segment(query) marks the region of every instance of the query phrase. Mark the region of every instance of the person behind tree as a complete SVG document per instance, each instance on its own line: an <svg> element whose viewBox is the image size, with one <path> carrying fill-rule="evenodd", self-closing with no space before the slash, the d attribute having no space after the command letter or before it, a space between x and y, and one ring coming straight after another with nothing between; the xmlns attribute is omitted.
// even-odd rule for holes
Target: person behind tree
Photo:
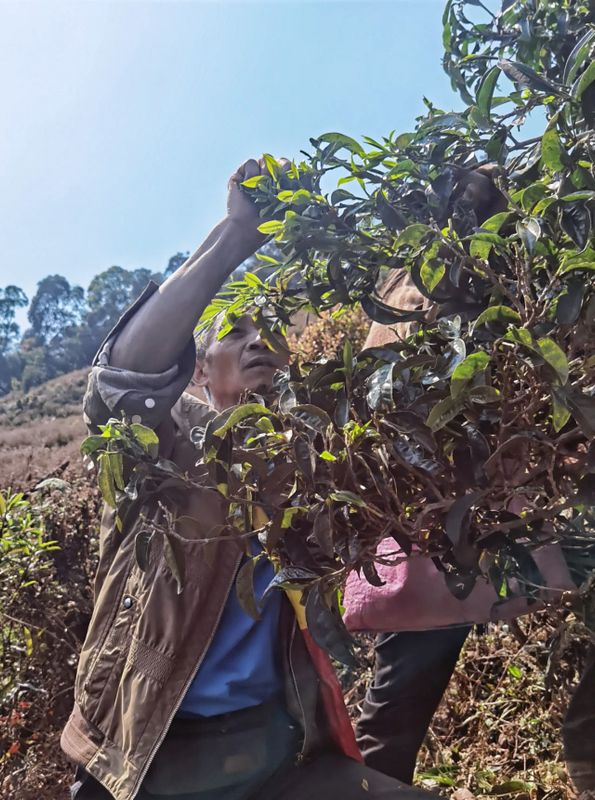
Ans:
<svg viewBox="0 0 595 800"><path fill-rule="evenodd" d="M75 687L75 706L61 738L63 750L79 766L71 796L77 800L211 800L327 798L412 798L428 795L363 766L335 675L326 655L307 645L299 604L294 608L281 591L272 591L262 603L261 620L255 621L240 608L233 583L246 554L233 537L218 536L226 516L224 496L209 488L155 493L146 485L118 520L113 509L106 507L102 521L94 612L80 658ZM250 159L230 179L227 213L189 260L160 286L151 283L110 333L96 356L84 402L84 417L91 430L124 413L131 421L156 429L161 454L198 479L197 452L189 437L191 429L204 423L206 415L238 403L244 391L269 387L275 371L287 362L286 350L270 351L249 318L241 318L221 340L212 332L195 347L192 333L200 316L231 272L262 244L257 211L239 187L243 180L261 173L262 164ZM163 521L164 512L175 516L174 545L184 566L184 585L181 593L168 565L162 537L158 537L140 570L144 535ZM255 590L260 597L274 574L269 560L260 558L254 574ZM204 389L209 406L186 391L190 382ZM203 539L213 539L206 552Z"/></svg>
<svg viewBox="0 0 595 800"><path fill-rule="evenodd" d="M497 600L493 589L485 585L478 587L464 603L457 602L447 589L442 575L429 560L418 559L382 573L384 594L392 591L390 613L382 615L375 603L379 590L352 574L346 585L344 600L347 628L377 632L374 670L356 726L357 740L367 765L408 784L413 782L418 752L455 669L461 650L474 624L489 620L489 607ZM592 740L583 734L594 729L593 700L587 700L595 678L594 660L591 654L590 669L586 670L564 725L564 738L567 758L577 766L569 770L579 788L590 778L592 788L593 760ZM506 202L494 183L494 167L487 165L468 174L458 185L464 200L474 209L479 223L506 208ZM382 287L380 296L388 305L407 310L426 309L430 319L436 308L417 288L409 273L396 271ZM575 587L559 549L556 545L534 553L551 588L556 587L551 599L559 598L562 592ZM415 323L404 322L389 326L373 322L363 348L384 346L413 332ZM523 603L516 607L513 600L507 609L499 608L503 618L512 618L531 609Z"/></svg>
<svg viewBox="0 0 595 800"><path fill-rule="evenodd" d="M434 714L448 685L464 643L471 629L470 625L461 624L459 619L452 620L452 627L433 629L421 624L421 619L396 595L394 601L394 615L404 617L399 631L379 632L375 644L375 667L356 727L357 740L367 764L408 784L413 782L417 756ZM503 209L503 200L494 183L494 167L487 165L469 173L460 180L454 197L460 197L476 214L480 222ZM403 271L395 271L382 287L381 298L390 305L407 310L431 308L431 302L419 292L410 275ZM412 331L412 324L407 322L389 326L373 322L363 348L383 346L399 337L406 338ZM347 607L347 625L352 624L353 606L364 616L366 609L359 607L361 600L352 596L353 579L347 583L344 601ZM436 570L436 575L415 589L421 594L432 596L432 586L443 583L442 576Z"/></svg>

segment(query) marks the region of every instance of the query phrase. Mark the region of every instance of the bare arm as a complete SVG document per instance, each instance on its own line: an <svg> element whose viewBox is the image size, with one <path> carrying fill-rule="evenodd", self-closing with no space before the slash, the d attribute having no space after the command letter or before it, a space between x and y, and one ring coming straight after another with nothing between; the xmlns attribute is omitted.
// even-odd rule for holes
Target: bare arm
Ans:
<svg viewBox="0 0 595 800"><path fill-rule="evenodd" d="M256 228L262 222L250 200L242 193L239 184L248 177L260 174L261 168L258 162L251 160L244 163L230 179L227 215L211 232L194 254L171 276L159 288L128 322L118 335L111 352L111 363L114 367L141 372L162 372L176 363L189 340L200 316L231 272L265 241Z"/></svg>

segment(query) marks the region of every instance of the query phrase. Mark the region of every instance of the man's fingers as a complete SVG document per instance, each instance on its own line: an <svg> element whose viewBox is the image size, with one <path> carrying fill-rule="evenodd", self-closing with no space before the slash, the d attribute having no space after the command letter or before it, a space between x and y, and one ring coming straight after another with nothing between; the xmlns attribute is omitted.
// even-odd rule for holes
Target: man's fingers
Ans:
<svg viewBox="0 0 595 800"><path fill-rule="evenodd" d="M249 159L242 164L230 178L230 183L240 184L249 178L257 176L261 174L268 174L264 157L260 157L258 160L254 159ZM288 171L291 167L291 161L285 158L278 159L283 171Z"/></svg>
<svg viewBox="0 0 595 800"><path fill-rule="evenodd" d="M261 174L261 170L258 162L254 159L249 159L242 164L231 177L230 181L239 184L251 177Z"/></svg>
<svg viewBox="0 0 595 800"><path fill-rule="evenodd" d="M282 157L277 159L277 161L285 172L291 167L291 161L286 158ZM268 169L264 157L261 157L258 161L260 168L262 174L268 174Z"/></svg>
<svg viewBox="0 0 595 800"><path fill-rule="evenodd" d="M477 168L475 171L480 174L492 180L496 177L501 174L502 170L499 164L490 162L489 163Z"/></svg>
<svg viewBox="0 0 595 800"><path fill-rule="evenodd" d="M453 195L453 199L461 199L469 206L476 209L492 200L493 185L490 179L477 171L473 171L463 175L458 181Z"/></svg>

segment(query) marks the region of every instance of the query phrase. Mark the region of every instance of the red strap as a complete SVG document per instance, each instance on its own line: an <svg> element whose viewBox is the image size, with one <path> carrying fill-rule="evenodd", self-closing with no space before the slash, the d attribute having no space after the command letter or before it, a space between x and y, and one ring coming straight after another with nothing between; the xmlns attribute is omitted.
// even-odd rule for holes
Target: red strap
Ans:
<svg viewBox="0 0 595 800"><path fill-rule="evenodd" d="M307 629L301 629L310 656L320 679L320 692L330 730L331 735L335 743L343 754L359 762L364 761L356 741L352 725L343 698L343 694L334 669L327 653L316 644Z"/></svg>

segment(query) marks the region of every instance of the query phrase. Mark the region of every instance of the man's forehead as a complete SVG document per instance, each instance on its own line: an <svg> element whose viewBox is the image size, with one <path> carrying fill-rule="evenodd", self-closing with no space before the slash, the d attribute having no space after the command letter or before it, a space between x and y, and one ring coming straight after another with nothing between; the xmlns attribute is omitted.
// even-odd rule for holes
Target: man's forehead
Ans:
<svg viewBox="0 0 595 800"><path fill-rule="evenodd" d="M234 324L238 324L249 327L255 328L256 326L254 321L249 314L244 314L236 319Z"/></svg>
<svg viewBox="0 0 595 800"><path fill-rule="evenodd" d="M221 312L214 320L210 330L210 344L214 344L219 341L225 338L225 334L234 327L238 327L244 330L255 330L256 326L252 318L249 314L245 314L233 319L226 319L225 313ZM224 331L223 335L219 335Z"/></svg>
<svg viewBox="0 0 595 800"><path fill-rule="evenodd" d="M241 315L237 317L227 318L225 312L221 310L212 320L208 328L203 332L202 336L207 348L224 339L226 334L234 327L238 327L246 331L256 331L258 327L251 314L247 313ZM264 312L263 315L264 319L270 319L271 323L273 322L273 316ZM276 332L276 336L282 337L281 332Z"/></svg>
<svg viewBox="0 0 595 800"><path fill-rule="evenodd" d="M216 321L216 327L214 331L216 338L224 338L224 335L220 337L219 335L223 330L225 333L234 328L239 328L246 331L256 330L256 326L250 314L246 314L230 319L226 319L224 314L221 314Z"/></svg>

